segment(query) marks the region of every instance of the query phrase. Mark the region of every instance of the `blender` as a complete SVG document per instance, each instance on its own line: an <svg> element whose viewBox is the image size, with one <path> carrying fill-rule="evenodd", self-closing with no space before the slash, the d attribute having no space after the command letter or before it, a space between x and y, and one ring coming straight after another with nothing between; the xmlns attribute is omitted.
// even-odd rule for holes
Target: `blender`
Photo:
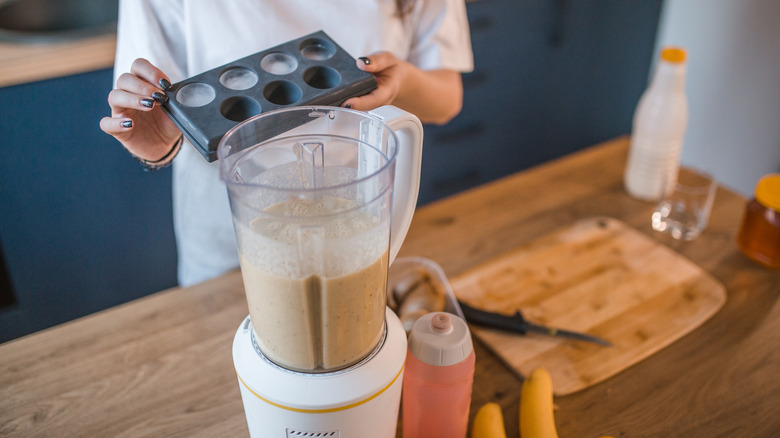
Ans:
<svg viewBox="0 0 780 438"><path fill-rule="evenodd" d="M406 334L397 316L386 307L387 272L408 230L417 200L422 152L422 127L417 117L389 105L367 113L342 108L311 106L271 111L244 121L225 134L217 148L221 178L227 185L249 312L234 336L233 356L250 434L254 437L395 437L406 352Z"/></svg>

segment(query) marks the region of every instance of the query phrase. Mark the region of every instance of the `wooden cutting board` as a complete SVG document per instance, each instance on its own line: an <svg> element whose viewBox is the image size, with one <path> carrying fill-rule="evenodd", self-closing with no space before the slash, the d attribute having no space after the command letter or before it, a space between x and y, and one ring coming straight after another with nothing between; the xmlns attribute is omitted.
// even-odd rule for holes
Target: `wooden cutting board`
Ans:
<svg viewBox="0 0 780 438"><path fill-rule="evenodd" d="M519 335L471 325L472 332L520 376L526 376L536 367L543 366L551 373L555 395L570 394L602 381L658 351L698 327L720 309L726 300L725 287L696 265L669 248L615 219L599 217L587 219L551 233L475 267L450 280L457 297L470 305L486 310L510 314L520 308L527 320L546 325L590 333L604 338L613 343L612 347L539 335Z"/></svg>

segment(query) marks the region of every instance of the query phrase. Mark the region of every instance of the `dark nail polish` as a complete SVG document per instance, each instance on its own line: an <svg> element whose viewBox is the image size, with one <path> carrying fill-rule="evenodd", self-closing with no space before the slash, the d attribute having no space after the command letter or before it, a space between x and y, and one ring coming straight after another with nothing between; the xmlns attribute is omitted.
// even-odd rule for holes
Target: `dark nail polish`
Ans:
<svg viewBox="0 0 780 438"><path fill-rule="evenodd" d="M148 108L152 108L154 105L154 99L144 98L140 100L140 103L144 106Z"/></svg>
<svg viewBox="0 0 780 438"><path fill-rule="evenodd" d="M132 120L121 121L121 126L124 128L131 128L132 126Z"/></svg>
<svg viewBox="0 0 780 438"><path fill-rule="evenodd" d="M369 58L365 57L360 57L359 59L364 62L365 65L369 65L371 62Z"/></svg>
<svg viewBox="0 0 780 438"><path fill-rule="evenodd" d="M346 104L344 107L348 109L352 108L351 107L351 104Z"/></svg>
<svg viewBox="0 0 780 438"><path fill-rule="evenodd" d="M154 92L152 95L153 99L158 102L158 103L163 104L167 103L168 99L169 99L167 95L163 93L159 92Z"/></svg>
<svg viewBox="0 0 780 438"><path fill-rule="evenodd" d="M167 91L171 86L171 84L167 79L163 78L164 79L160 79L159 84L162 89Z"/></svg>

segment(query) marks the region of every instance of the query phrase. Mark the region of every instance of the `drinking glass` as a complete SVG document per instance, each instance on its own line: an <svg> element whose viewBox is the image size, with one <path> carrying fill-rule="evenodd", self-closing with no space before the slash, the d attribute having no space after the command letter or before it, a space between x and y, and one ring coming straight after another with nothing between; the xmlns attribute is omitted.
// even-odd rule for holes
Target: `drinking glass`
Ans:
<svg viewBox="0 0 780 438"><path fill-rule="evenodd" d="M681 166L677 178L665 186L664 196L655 209L651 217L651 225L654 230L669 233L674 239L694 240L707 226L717 187L715 179L706 172L691 167Z"/></svg>

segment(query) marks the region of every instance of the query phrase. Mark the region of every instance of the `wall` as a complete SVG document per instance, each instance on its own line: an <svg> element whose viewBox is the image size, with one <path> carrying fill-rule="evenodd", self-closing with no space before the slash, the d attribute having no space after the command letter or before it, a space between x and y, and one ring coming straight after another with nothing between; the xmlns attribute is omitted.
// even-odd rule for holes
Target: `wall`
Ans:
<svg viewBox="0 0 780 438"><path fill-rule="evenodd" d="M687 87L690 115L682 156L683 163L698 166L708 170L723 184L747 196L752 194L755 184L763 173L780 172L780 25L780 2L760 0L710 0L706 2L695 0L665 0L657 42L658 46L672 44L684 46L689 52Z"/></svg>

